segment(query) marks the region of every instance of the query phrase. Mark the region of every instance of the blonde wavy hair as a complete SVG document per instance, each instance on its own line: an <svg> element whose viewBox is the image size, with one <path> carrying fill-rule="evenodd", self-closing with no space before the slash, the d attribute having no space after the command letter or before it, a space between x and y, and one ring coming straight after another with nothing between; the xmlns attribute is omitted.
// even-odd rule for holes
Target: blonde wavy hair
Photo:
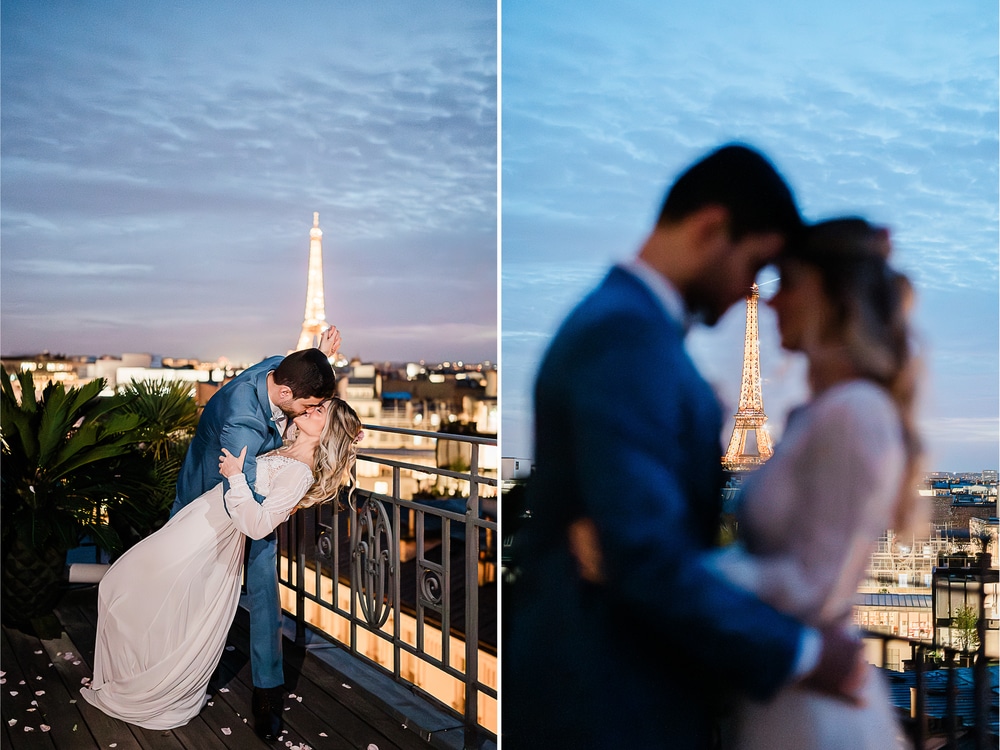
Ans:
<svg viewBox="0 0 1000 750"><path fill-rule="evenodd" d="M356 484L351 471L355 463L357 454L357 444L361 431L361 421L354 409L344 401L336 397L327 402L326 421L315 452L314 473L316 480L295 508L300 509L310 507L333 499L342 487L349 486L352 495Z"/></svg>
<svg viewBox="0 0 1000 750"><path fill-rule="evenodd" d="M907 460L896 507L895 531L912 531L925 520L928 509L921 504L917 491L924 447L916 426L915 413L920 369L909 320L915 292L908 278L893 268L888 261L892 248L889 231L854 216L819 222L805 229L798 241L790 243L787 256L818 270L824 290L835 308L834 330L844 343L846 357L862 376L883 386L895 402L902 426Z"/></svg>

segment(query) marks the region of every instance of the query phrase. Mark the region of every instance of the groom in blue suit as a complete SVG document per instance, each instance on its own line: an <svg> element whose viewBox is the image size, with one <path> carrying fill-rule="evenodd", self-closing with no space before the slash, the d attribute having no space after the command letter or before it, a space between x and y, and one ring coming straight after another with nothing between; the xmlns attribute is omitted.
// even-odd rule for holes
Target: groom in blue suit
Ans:
<svg viewBox="0 0 1000 750"><path fill-rule="evenodd" d="M227 492L229 480L219 478L219 460L223 447L236 456L247 447L243 470L250 487L255 485L257 456L282 446L284 429L293 419L332 397L335 389L335 375L329 360L339 349L341 334L332 326L321 336L320 347L293 352L285 357L271 357L249 368L221 388L206 404L179 475L172 515L223 480ZM276 567L277 535L273 533L261 540L251 540L247 570L247 590L249 599L251 663L254 687L252 710L257 734L268 740L278 739L282 732L284 681L281 644L281 614ZM264 499L259 495L254 495L259 503Z"/></svg>
<svg viewBox="0 0 1000 750"><path fill-rule="evenodd" d="M703 565L703 554L715 544L720 512L722 416L718 400L684 348L685 333L694 321L712 326L732 304L744 298L760 269L775 259L801 222L790 190L766 158L742 145L717 150L686 171L670 190L655 228L634 260L616 266L568 317L554 338L540 368L535 387L535 470L526 496L531 515L518 532L513 552L522 574L503 600L509 635L502 646L503 746L505 750L533 748L712 748L714 711L725 689L765 700L786 682L806 678L815 688L847 695L860 647L843 633L818 633L735 587Z"/></svg>

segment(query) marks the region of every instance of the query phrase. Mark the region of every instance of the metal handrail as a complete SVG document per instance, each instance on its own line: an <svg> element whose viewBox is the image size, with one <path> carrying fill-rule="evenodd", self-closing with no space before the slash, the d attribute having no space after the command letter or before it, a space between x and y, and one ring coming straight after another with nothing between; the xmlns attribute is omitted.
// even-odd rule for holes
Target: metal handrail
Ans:
<svg viewBox="0 0 1000 750"><path fill-rule="evenodd" d="M496 734L478 723L481 696L497 700L497 689L480 678L480 653L490 653L489 644L480 644L480 568L489 582L495 581L497 521L483 515L480 500L495 495L498 479L480 469L480 448L497 445L497 439L363 424L364 429L466 443L471 454L469 470L464 472L379 457L375 448L358 456L359 462L370 462L389 470L392 482L387 494L358 488L350 499L340 496L341 509L335 513L336 502L299 511L279 531L279 581L295 593L294 619L297 639L304 643L307 606L340 618L341 635L312 626L322 637L341 644L373 666L463 720L466 747L479 747L485 737L496 741ZM402 497L401 479L406 471L466 481L469 495L452 498L452 502L464 500L464 512L435 507L417 499ZM412 659L464 684L462 709L428 693L409 671L405 674L400 664ZM391 652L391 668L380 664L365 652L364 641ZM461 627L457 627L456 597L464 599ZM494 618L497 603L483 602ZM465 581L460 594L451 584ZM462 646L453 648L452 640L462 640ZM403 602L404 593L410 593L410 601ZM282 572L282 558L288 561Z"/></svg>
<svg viewBox="0 0 1000 750"><path fill-rule="evenodd" d="M882 666L889 664L888 647L890 643L905 643L911 648L914 678L914 686L911 690L911 708L910 719L904 725L915 750L923 750L929 734L927 700L930 687L926 678L928 656L933 653L944 653L941 664L946 673L946 704L943 722L947 739L946 748L958 748L959 718L957 704L958 693L956 671L960 667L956 662L959 656L973 662L974 683L972 692L973 704L973 726L968 728L972 730L976 750L985 750L989 747L987 728L990 713L989 682L987 671L989 660L985 652L985 638L980 638L979 645L975 652L943 645L933 641L914 639L879 631L861 630L861 637L880 640L882 644Z"/></svg>

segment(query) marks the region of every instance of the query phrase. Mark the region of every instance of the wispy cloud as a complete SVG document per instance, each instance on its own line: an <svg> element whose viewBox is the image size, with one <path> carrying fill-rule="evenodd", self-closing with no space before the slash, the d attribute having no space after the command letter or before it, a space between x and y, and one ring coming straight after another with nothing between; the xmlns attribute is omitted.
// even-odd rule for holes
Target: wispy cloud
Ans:
<svg viewBox="0 0 1000 750"><path fill-rule="evenodd" d="M479 303L484 294L496 295L496 3L443 2L411 14L398 1L365 8L346 3L246 4L223 1L210 4L136 7L112 2L97 6L3 5L2 195L4 346L63 348L75 344L36 321L26 329L5 314L30 300L57 308L67 295L56 285L39 289L22 273L65 264L68 277L81 259L116 276L132 265L149 267L163 284L162 294L146 295L144 304L159 317L171 319L178 304L199 306L203 320L226 316L225 294L196 295L204 283L271 305L274 323L264 322L260 341L280 340L300 323L312 211L319 211L329 258L328 295L339 294L335 304L355 308L374 301L409 321L429 316L434 305L414 305L389 289L402 279L415 293L434 281L479 327L496 329L496 307ZM110 284L103 298L83 301L84 310L134 305L128 290ZM365 267L375 257L384 286L359 295ZM383 337L369 356L391 358L395 342ZM494 343L477 338L470 359L496 352ZM436 336L419 342L428 358L445 342ZM152 337L145 345L159 352L172 343ZM250 359L273 351L245 352ZM203 356L216 355L206 341Z"/></svg>

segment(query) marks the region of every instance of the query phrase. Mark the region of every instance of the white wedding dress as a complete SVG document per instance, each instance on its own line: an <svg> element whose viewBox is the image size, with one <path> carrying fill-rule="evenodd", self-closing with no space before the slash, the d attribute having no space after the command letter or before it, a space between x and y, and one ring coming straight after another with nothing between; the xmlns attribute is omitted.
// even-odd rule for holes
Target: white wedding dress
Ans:
<svg viewBox="0 0 1000 750"><path fill-rule="evenodd" d="M81 690L82 697L109 715L148 729L163 730L182 726L199 713L206 700L206 687L220 659L238 605L246 536L261 539L286 520L315 479L308 465L286 456L267 454L257 459L257 491L267 499L257 504L242 473L232 476L224 506L221 483L183 508L162 528L133 547L112 565L100 583L96 651L92 685Z"/></svg>
<svg viewBox="0 0 1000 750"><path fill-rule="evenodd" d="M746 546L735 545L716 554L711 563L736 584L752 591L778 609L816 627L852 624L852 605L878 536L892 526L905 459L901 428L896 408L886 392L868 381L850 381L831 388L793 414L785 434L773 457L747 480L741 497L740 534ZM892 750L903 746L903 738L885 684L872 666L863 693L864 706L859 707L794 686L785 687L767 703L741 698L734 713L733 737L724 747L745 750L792 748L799 750Z"/></svg>

